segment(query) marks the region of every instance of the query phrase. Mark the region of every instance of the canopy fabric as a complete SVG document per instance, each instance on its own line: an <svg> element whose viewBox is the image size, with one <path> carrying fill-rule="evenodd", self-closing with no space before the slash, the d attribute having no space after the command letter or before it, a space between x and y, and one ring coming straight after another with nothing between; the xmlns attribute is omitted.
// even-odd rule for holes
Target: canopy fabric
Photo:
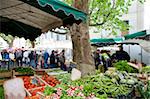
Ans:
<svg viewBox="0 0 150 99"><path fill-rule="evenodd" d="M0 32L6 34L6 35L11 34L13 36L24 37L26 39L30 39L32 41L38 36L40 36L41 32L41 30L39 29L28 25L20 22L19 21L15 21L15 20L4 17L0 17Z"/></svg>
<svg viewBox="0 0 150 99"><path fill-rule="evenodd" d="M127 43L132 42L133 43L137 43L146 51L150 53L150 41L143 40L137 39L131 39L123 41L123 43Z"/></svg>
<svg viewBox="0 0 150 99"><path fill-rule="evenodd" d="M41 34L38 32L47 32L47 31L61 26L64 25L64 26L71 25L74 23L75 23L79 24L80 22L85 21L87 16L85 13L78 10L74 8L69 6L62 2L58 0L1 0L0 7L0 17L3 18L7 19L7 21L1 20L0 19L0 23L4 26L1 27L0 32L2 32L6 34L8 34L8 31L11 35L11 31L13 32L12 35L22 37L28 38L31 40L33 40ZM20 24L18 25L11 25L15 23ZM23 30L22 31L22 26L25 29ZM8 24L12 24L10 25L8 27ZM15 29L18 27L19 27L19 29ZM25 27L27 26L28 28ZM29 32L31 33L26 33Z"/></svg>
<svg viewBox="0 0 150 99"><path fill-rule="evenodd" d="M60 21L58 25L58 26L61 25L65 25L63 26L69 25L73 25L71 24L76 23L78 24L82 22L80 21L86 21L87 15L87 14L74 8L70 6L69 6L63 2L58 0L21 0L22 2L27 3L27 4L32 6L45 12L50 14L51 15L55 16L60 19L61 19L62 23L60 25ZM43 27L43 31L47 31L47 28L48 27L44 28ZM53 29L50 26L48 28Z"/></svg>
<svg viewBox="0 0 150 99"><path fill-rule="evenodd" d="M138 32L137 33L129 34L128 34L124 36L125 38L125 40L130 39L136 38L141 36L145 36L146 34L146 30Z"/></svg>
<svg viewBox="0 0 150 99"><path fill-rule="evenodd" d="M81 11L78 10L70 6L69 6L63 2L62 2L58 0L37 0L40 6L41 4L42 7L46 7L48 5L52 7L55 12L56 10L56 12L60 10L61 10L68 16L73 15L76 20L81 20L86 21L86 14Z"/></svg>
<svg viewBox="0 0 150 99"><path fill-rule="evenodd" d="M90 42L95 43L109 43L110 42L111 43L115 41L112 39L108 39L102 38L100 39L91 39Z"/></svg>
<svg viewBox="0 0 150 99"><path fill-rule="evenodd" d="M121 38L102 38L98 39L91 39L90 42L93 43L111 43L122 42L124 40Z"/></svg>

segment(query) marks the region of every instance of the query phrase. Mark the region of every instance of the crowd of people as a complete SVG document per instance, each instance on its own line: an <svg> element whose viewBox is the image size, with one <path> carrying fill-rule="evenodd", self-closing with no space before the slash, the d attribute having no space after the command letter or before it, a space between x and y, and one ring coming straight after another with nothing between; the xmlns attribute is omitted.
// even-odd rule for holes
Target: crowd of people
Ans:
<svg viewBox="0 0 150 99"><path fill-rule="evenodd" d="M52 50L51 53L48 53L45 49L44 51L28 50L24 50L24 48L20 48L18 49L12 50L8 50L6 49L1 51L0 56L0 64L1 68L3 66L9 65L9 67L24 66L32 66L34 68L45 68L43 69L51 68L55 68L59 67L63 70L66 70L65 59L65 50L63 50L60 52L57 51L59 50Z"/></svg>
<svg viewBox="0 0 150 99"><path fill-rule="evenodd" d="M66 71L67 69L65 62L66 58L65 57L65 50L63 50L60 52L57 51L59 50L52 50L51 53L48 53L45 49L44 51L30 50L24 50L24 48L20 49L10 50L5 50L1 51L0 56L0 64L1 68L3 66L9 65L9 67L20 66L31 66L36 69L37 68L45 68L43 69L52 68L56 68L60 67L62 70ZM128 53L124 51L122 46L120 46L119 49L119 51L115 51L117 52L111 55L110 52L111 51L101 50L96 50L93 54L95 66L95 69L99 69L97 68L101 65L105 66L104 67L104 71L106 71L108 67L111 67L113 62L115 62L121 60L125 60L130 61L130 57Z"/></svg>
<svg viewBox="0 0 150 99"><path fill-rule="evenodd" d="M93 55L95 64L95 69L99 69L97 68L101 65L105 66L104 67L104 71L106 71L108 67L111 67L113 62L116 62L122 60L130 61L130 57L128 53L125 51L124 51L122 46L120 46L119 49L119 51L117 51L113 54L111 56L110 51L102 50L101 51L98 49L95 51Z"/></svg>

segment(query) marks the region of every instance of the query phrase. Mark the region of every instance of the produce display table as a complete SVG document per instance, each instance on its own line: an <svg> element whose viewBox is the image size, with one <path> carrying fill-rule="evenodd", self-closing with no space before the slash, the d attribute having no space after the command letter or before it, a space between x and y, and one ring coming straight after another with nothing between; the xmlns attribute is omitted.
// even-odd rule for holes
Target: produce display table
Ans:
<svg viewBox="0 0 150 99"><path fill-rule="evenodd" d="M13 71L13 76L33 76L35 72L34 71L32 68L28 67L16 67L18 68L14 68Z"/></svg>
<svg viewBox="0 0 150 99"><path fill-rule="evenodd" d="M94 93L98 98L101 97L106 97L105 94L107 94L107 99L115 99L113 98L122 99L129 99L139 97L141 97L137 90L138 86L144 84L146 85L148 79L149 81L150 79L150 78L147 74L147 76L141 76L141 74L137 73L128 73L124 71L119 71L115 68L108 68L108 70L104 73L100 73L80 79L75 81L71 81L70 76L71 78L71 74L65 71L63 71L59 69L36 70L32 69L34 71L38 71L33 73L35 74L33 75L26 74L25 75L26 71L19 69L19 71L21 70L21 72L17 72L18 71L13 70L13 74L18 77L23 79L26 93L27 97L24 99L32 99L33 97L36 99L49 99L55 97L55 95L59 97L59 96L68 97L65 99L70 99L68 98L70 94L70 93L76 91L74 95L74 97L78 96L78 94L82 96L82 95L86 95L86 99L88 97L93 97L94 95L90 93ZM62 94L63 92L63 96Z"/></svg>

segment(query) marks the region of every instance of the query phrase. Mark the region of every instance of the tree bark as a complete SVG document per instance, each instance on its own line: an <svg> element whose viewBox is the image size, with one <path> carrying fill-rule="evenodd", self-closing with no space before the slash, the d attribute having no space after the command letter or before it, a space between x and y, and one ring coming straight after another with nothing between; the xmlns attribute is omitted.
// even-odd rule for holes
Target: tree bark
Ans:
<svg viewBox="0 0 150 99"><path fill-rule="evenodd" d="M81 72L83 77L84 76L90 74L94 72L94 62L92 56L90 43L89 38L89 31L88 20L85 22L83 22L78 25L77 24L73 24L73 25L70 29L71 36L73 45L73 61L77 62L78 68ZM88 0L75 0L74 5L74 7L80 10L86 12L84 13L88 13Z"/></svg>

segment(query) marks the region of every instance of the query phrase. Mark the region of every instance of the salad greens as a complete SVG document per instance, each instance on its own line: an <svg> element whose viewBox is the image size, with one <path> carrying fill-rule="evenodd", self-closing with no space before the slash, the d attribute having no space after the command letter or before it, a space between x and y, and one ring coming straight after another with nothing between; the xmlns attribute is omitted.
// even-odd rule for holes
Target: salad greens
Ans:
<svg viewBox="0 0 150 99"><path fill-rule="evenodd" d="M114 66L117 70L121 71L125 71L129 73L138 73L138 70L134 68L127 64L129 63L126 61L120 61L116 63L115 62Z"/></svg>
<svg viewBox="0 0 150 99"><path fill-rule="evenodd" d="M148 83L146 88L145 86L144 88L144 85L142 85L138 86L138 89L142 97L142 99L150 99L150 80L146 83Z"/></svg>
<svg viewBox="0 0 150 99"><path fill-rule="evenodd" d="M128 95L133 89L133 87L137 82L136 78L132 78L128 77L130 75L125 75L125 73L123 73L119 72L119 76L117 78L117 75L113 74L109 76L108 74L97 74L92 76L88 76L81 79L75 81L71 81L70 76L70 74L65 74L57 75L56 78L60 80L61 84L58 85L53 88L46 90L45 94L51 95L55 95L53 94L54 92L56 96L59 92L61 92L61 95L57 95L61 97L61 99L81 99L89 97L96 97L102 99L107 99L109 97L115 98L119 96L119 95L123 95L128 96ZM120 78L121 79L127 80L127 82L125 81L124 83L120 82Z"/></svg>
<svg viewBox="0 0 150 99"><path fill-rule="evenodd" d="M150 66L146 66L142 68L142 72L145 73L150 73Z"/></svg>
<svg viewBox="0 0 150 99"><path fill-rule="evenodd" d="M32 68L28 67L18 67L13 69L16 70L14 71L21 73L34 74L34 70Z"/></svg>

